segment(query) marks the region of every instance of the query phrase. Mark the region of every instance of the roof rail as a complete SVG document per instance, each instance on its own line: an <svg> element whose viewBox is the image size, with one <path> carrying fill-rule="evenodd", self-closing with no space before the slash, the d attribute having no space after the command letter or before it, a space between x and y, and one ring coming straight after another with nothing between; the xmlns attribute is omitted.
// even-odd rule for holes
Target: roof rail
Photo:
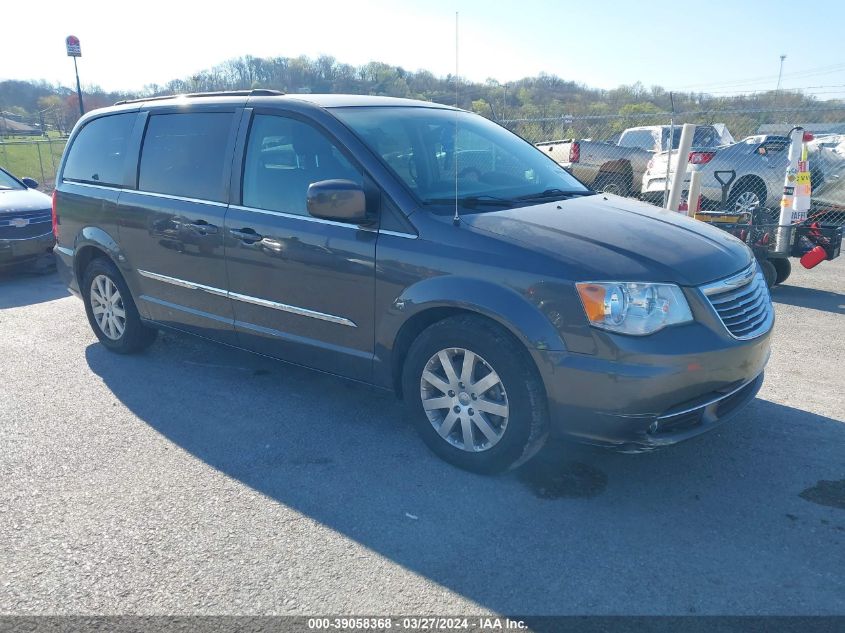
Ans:
<svg viewBox="0 0 845 633"><path fill-rule="evenodd" d="M122 100L115 103L114 105L118 105L170 99L178 97L189 98L215 97L224 96L281 96L286 94L284 92L270 89L253 89L249 90L220 91L171 95Z"/></svg>

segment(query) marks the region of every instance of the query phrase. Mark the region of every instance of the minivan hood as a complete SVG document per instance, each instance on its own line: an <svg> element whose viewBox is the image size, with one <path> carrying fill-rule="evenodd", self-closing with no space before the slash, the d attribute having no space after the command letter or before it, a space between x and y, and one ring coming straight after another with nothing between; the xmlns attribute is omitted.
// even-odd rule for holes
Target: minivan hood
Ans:
<svg viewBox="0 0 845 633"><path fill-rule="evenodd" d="M50 210L52 202L50 197L34 189L13 190L0 189L0 215L17 212L43 210Z"/></svg>
<svg viewBox="0 0 845 633"><path fill-rule="evenodd" d="M477 230L498 235L508 240L551 255L567 265L566 276L574 281L597 281L606 280L668 282L694 287L727 276L749 265L752 259L751 251L746 245L726 232L680 214L628 199L607 194L598 194L578 198L517 208L463 215L462 220Z"/></svg>

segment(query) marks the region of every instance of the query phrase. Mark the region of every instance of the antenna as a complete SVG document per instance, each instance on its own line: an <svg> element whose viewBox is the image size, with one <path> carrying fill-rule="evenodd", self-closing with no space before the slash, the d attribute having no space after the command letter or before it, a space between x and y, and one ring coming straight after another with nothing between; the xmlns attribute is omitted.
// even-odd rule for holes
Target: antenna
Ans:
<svg viewBox="0 0 845 633"><path fill-rule="evenodd" d="M459 14L456 10L455 17L455 84L456 106L455 115L455 135L453 145L453 154L455 187L455 210L453 218L453 225L460 225L460 217L458 207L458 132L459 112L458 108L459 104L459 75L458 56Z"/></svg>

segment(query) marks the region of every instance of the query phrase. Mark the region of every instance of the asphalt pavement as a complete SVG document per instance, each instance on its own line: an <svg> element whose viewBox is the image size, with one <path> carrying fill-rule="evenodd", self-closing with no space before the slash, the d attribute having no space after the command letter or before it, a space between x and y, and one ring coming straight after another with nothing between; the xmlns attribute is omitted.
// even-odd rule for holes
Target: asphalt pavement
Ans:
<svg viewBox="0 0 845 633"><path fill-rule="evenodd" d="M406 422L403 407L388 394L170 332L143 355L126 357L108 353L91 333L80 301L66 293L57 277L17 274L0 276L0 613L9 614L671 614L845 614L845 257L808 272L798 267L786 285L774 291L777 318L773 354L762 391L742 415L713 433L661 452L631 456L555 442L524 470L497 477L475 476L433 458Z"/></svg>

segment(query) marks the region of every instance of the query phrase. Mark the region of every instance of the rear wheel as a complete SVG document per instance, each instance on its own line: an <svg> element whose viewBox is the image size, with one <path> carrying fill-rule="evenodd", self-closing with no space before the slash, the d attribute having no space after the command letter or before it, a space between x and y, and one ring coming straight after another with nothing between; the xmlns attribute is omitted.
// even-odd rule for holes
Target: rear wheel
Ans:
<svg viewBox="0 0 845 633"><path fill-rule="evenodd" d="M629 178L622 174L601 174L596 180L595 185L595 189L602 192L627 197L630 193L630 188Z"/></svg>
<svg viewBox="0 0 845 633"><path fill-rule="evenodd" d="M548 434L548 414L544 390L535 366L524 348L505 330L485 319L468 315L448 318L429 327L411 345L403 370L403 391L416 429L429 448L444 460L466 470L490 474L516 467L534 455L542 446Z"/></svg>
<svg viewBox="0 0 845 633"><path fill-rule="evenodd" d="M91 261L84 274L81 292L89 322L94 332L102 344L112 351L119 353L133 353L145 349L155 340L157 331L143 324L125 281L115 265L109 260L99 257Z"/></svg>
<svg viewBox="0 0 845 633"><path fill-rule="evenodd" d="M745 179L736 185L728 198L726 211L738 213L751 213L755 224L769 224L778 222L773 212L765 206L767 198L767 192L764 183L756 179Z"/></svg>
<svg viewBox="0 0 845 633"><path fill-rule="evenodd" d="M774 284L777 285L781 284L787 280L791 273L791 262L786 258L778 258L770 260L776 272L776 276Z"/></svg>

